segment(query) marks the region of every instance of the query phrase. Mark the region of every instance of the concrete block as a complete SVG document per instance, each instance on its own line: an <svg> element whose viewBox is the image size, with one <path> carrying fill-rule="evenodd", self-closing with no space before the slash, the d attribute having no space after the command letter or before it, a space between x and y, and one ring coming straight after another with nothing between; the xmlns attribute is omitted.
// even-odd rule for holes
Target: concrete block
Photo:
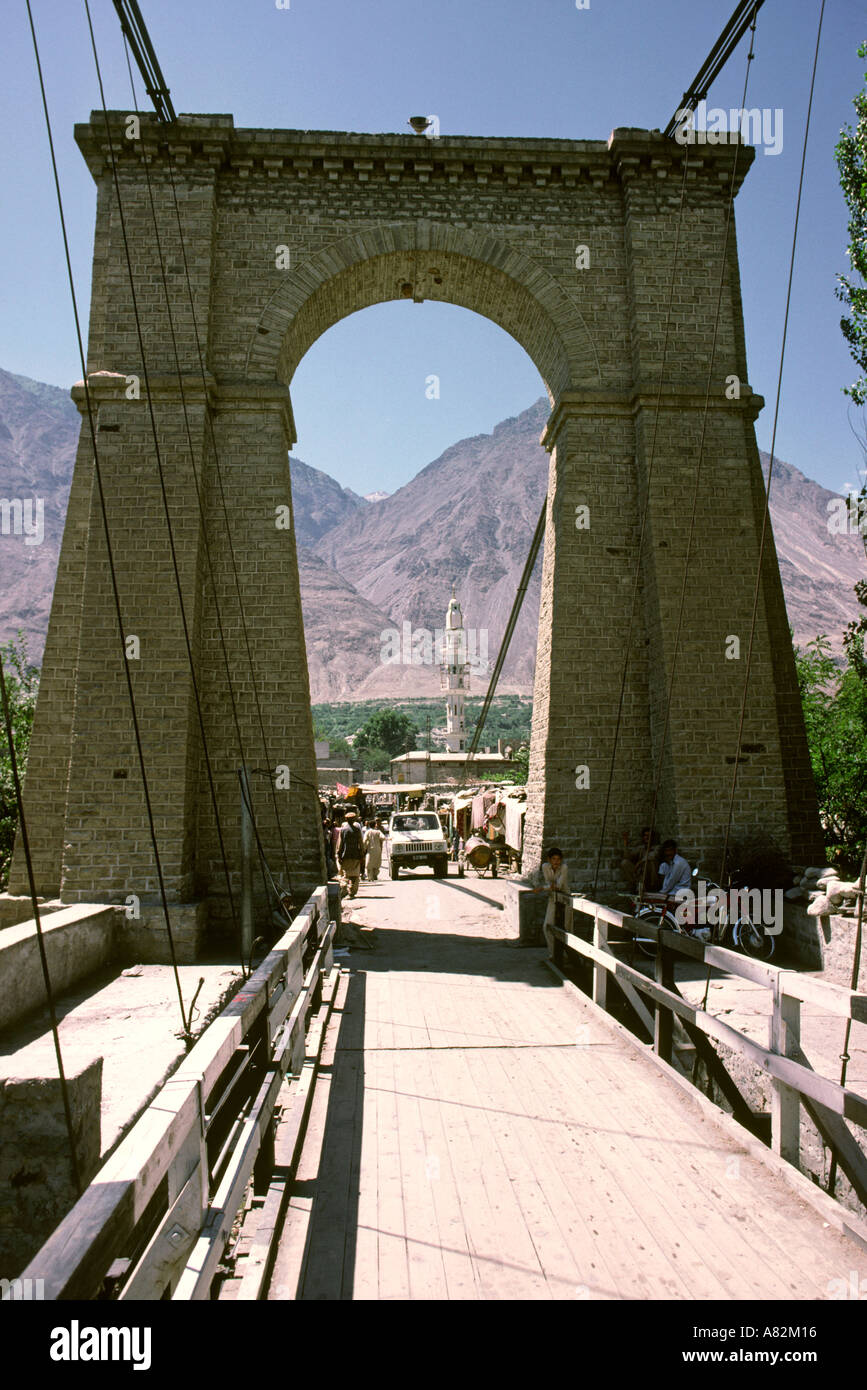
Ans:
<svg viewBox="0 0 867 1390"><path fill-rule="evenodd" d="M69 1142L53 1044L49 1036L22 1049L12 1057L0 1057L0 1277L16 1278L77 1199L71 1171ZM103 1058L67 1047L63 1051L80 1177L85 1186L99 1168L101 1144L100 1118Z"/></svg>
<svg viewBox="0 0 867 1390"><path fill-rule="evenodd" d="M144 963L168 963L171 959L168 935L162 906L158 903L140 903L140 917L132 918L121 912L118 919L116 956L123 964ZM177 962L181 964L192 964L198 959L204 937L208 913L206 901L202 900L191 903L169 903L169 915Z"/></svg>
<svg viewBox="0 0 867 1390"><path fill-rule="evenodd" d="M111 961L115 947L115 930L119 909L107 905L81 904L53 912L41 923L52 991L56 996ZM46 992L35 922L30 920L8 928L0 936L0 977L5 983L0 995L0 1031L46 1003Z"/></svg>

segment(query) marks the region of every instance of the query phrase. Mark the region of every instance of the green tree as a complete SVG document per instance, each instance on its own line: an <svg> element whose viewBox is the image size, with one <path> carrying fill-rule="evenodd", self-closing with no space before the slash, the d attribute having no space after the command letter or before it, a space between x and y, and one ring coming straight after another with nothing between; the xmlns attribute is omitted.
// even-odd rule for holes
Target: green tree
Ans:
<svg viewBox="0 0 867 1390"><path fill-rule="evenodd" d="M862 641L854 631L859 625L851 624L846 641L846 663L843 672L830 654L829 644L824 634L808 644L804 650L795 649L796 667L820 811L829 857L840 862L846 872L857 872L867 831L867 692Z"/></svg>
<svg viewBox="0 0 867 1390"><path fill-rule="evenodd" d="M365 760L368 760L368 750L380 749L385 751L389 757L394 757L413 748L418 735L418 729L414 722L405 714L392 709L383 709L373 714L359 731L355 741L356 750L365 754Z"/></svg>
<svg viewBox="0 0 867 1390"><path fill-rule="evenodd" d="M39 669L28 661L26 638L20 630L16 637L0 647L13 732L15 751L19 774L23 776L26 765L39 679ZM10 754L4 721L0 720L0 889L5 889L8 882L9 869L18 823L18 815Z"/></svg>
<svg viewBox="0 0 867 1390"><path fill-rule="evenodd" d="M375 772L387 772L390 768L390 755L385 749L378 747L364 747L362 759L365 770Z"/></svg>
<svg viewBox="0 0 867 1390"><path fill-rule="evenodd" d="M867 404L867 86L852 100L857 118L854 130L848 126L843 129L835 151L841 186L850 213L848 225L849 244L847 250L851 268L851 276L840 275L836 296L849 307L850 316L841 319L841 328L861 375L852 385L843 389L856 405ZM867 42L863 42L857 50L859 57L867 59Z"/></svg>

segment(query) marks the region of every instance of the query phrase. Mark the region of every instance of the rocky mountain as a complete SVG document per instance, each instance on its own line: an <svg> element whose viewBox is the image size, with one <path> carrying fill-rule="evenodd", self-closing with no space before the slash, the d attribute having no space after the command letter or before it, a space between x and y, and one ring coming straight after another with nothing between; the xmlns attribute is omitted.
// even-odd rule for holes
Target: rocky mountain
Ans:
<svg viewBox="0 0 867 1390"><path fill-rule="evenodd" d="M0 369L0 499L11 504L0 516L0 640L7 640L20 628L26 633L31 660L41 661L79 431L79 412L65 391Z"/></svg>
<svg viewBox="0 0 867 1390"><path fill-rule="evenodd" d="M835 534L828 524L832 514L828 508L838 496L782 460L776 459L771 479L770 512L789 619L799 647L821 634L827 634L833 651L839 654L842 650L842 635L849 621L861 614L853 593L854 583L867 577L867 557L863 540L858 534ZM764 472L767 479L770 456L762 451L761 458Z"/></svg>
<svg viewBox="0 0 867 1390"><path fill-rule="evenodd" d="M374 506L353 514L321 537L315 551L401 628L406 621L413 630L442 628L452 584L456 584L467 628L474 634L476 655L487 650L489 666L495 660L530 545L547 485L548 456L537 442L548 415L547 401L540 400L523 413L496 426L493 432L461 440L420 471L412 481ZM499 687L503 693L530 693L532 689L541 571L541 553L523 605ZM440 687L437 667L414 666L401 672L402 690L416 694L437 695ZM369 694L385 694L398 669L390 667L371 673ZM472 688L483 693L486 681L473 679Z"/></svg>
<svg viewBox="0 0 867 1390"><path fill-rule="evenodd" d="M395 493L360 496L296 457L290 463L311 689L313 701L440 694L437 665L413 665L403 632L441 629L452 583L456 583L475 654L494 663L545 492L548 458L537 442L547 416L547 402L541 400L492 431L457 442ZM36 545L24 534L1 534L0 641L24 628L34 660L41 659L78 433L79 415L65 392L0 370L0 499L43 499L44 539ZM778 459L771 487L771 514L790 619L800 646L824 631L838 652L844 626L858 611L852 586L867 573L863 543L858 535L833 534L828 525L832 493ZM541 568L541 556L529 587L500 686L501 692L531 693ZM471 689L483 694L486 680L476 675Z"/></svg>
<svg viewBox="0 0 867 1390"><path fill-rule="evenodd" d="M296 543L300 547L313 547L327 533L368 505L368 500L343 487L328 474L310 466L291 455L290 463Z"/></svg>

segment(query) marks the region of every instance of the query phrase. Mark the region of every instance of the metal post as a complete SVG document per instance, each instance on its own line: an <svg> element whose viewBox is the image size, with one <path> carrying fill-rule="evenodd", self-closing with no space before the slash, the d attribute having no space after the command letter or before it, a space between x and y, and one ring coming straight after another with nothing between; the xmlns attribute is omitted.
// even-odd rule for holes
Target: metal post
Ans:
<svg viewBox="0 0 867 1390"><path fill-rule="evenodd" d="M241 788L241 952L245 965L249 965L252 953L253 933L253 866L254 830L251 812L250 788L246 768L240 768L239 773Z"/></svg>

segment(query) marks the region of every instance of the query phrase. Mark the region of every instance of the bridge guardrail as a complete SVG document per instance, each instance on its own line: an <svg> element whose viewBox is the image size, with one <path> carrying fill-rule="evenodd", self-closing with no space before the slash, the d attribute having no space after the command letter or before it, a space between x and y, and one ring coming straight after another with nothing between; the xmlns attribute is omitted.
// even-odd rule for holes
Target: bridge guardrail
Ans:
<svg viewBox="0 0 867 1390"><path fill-rule="evenodd" d="M337 924L328 920L327 888L319 886L253 974L215 1018L51 1236L32 1259L22 1277L43 1279L45 1300L90 1299L101 1294L122 1299L206 1298L256 1162L268 1171L274 1109L286 1075L299 1076L305 1059L305 1029L309 1015L322 1003L324 974L333 969L332 943Z"/></svg>
<svg viewBox="0 0 867 1390"><path fill-rule="evenodd" d="M759 962L717 945L710 945L576 895L572 898L573 911L593 919L592 942L554 926L554 938L593 964L592 1001L606 1010L608 980L613 978L653 1038L653 1049L667 1064L672 1062L674 1018L679 1020L740 1121L749 1123L753 1115L709 1040L714 1039L753 1062L772 1079L771 1148L797 1168L800 1156L800 1107L802 1103L863 1204L867 1205L867 1156L846 1123L847 1119L867 1129L867 1100L857 1092L815 1072L800 1045L800 1005L806 1001L842 1019L867 1023L867 995L787 968ZM764 1047L735 1028L685 1000L675 985L673 966L677 954L769 988L773 996L769 1047ZM658 941L654 980L614 955L608 940L610 926Z"/></svg>

